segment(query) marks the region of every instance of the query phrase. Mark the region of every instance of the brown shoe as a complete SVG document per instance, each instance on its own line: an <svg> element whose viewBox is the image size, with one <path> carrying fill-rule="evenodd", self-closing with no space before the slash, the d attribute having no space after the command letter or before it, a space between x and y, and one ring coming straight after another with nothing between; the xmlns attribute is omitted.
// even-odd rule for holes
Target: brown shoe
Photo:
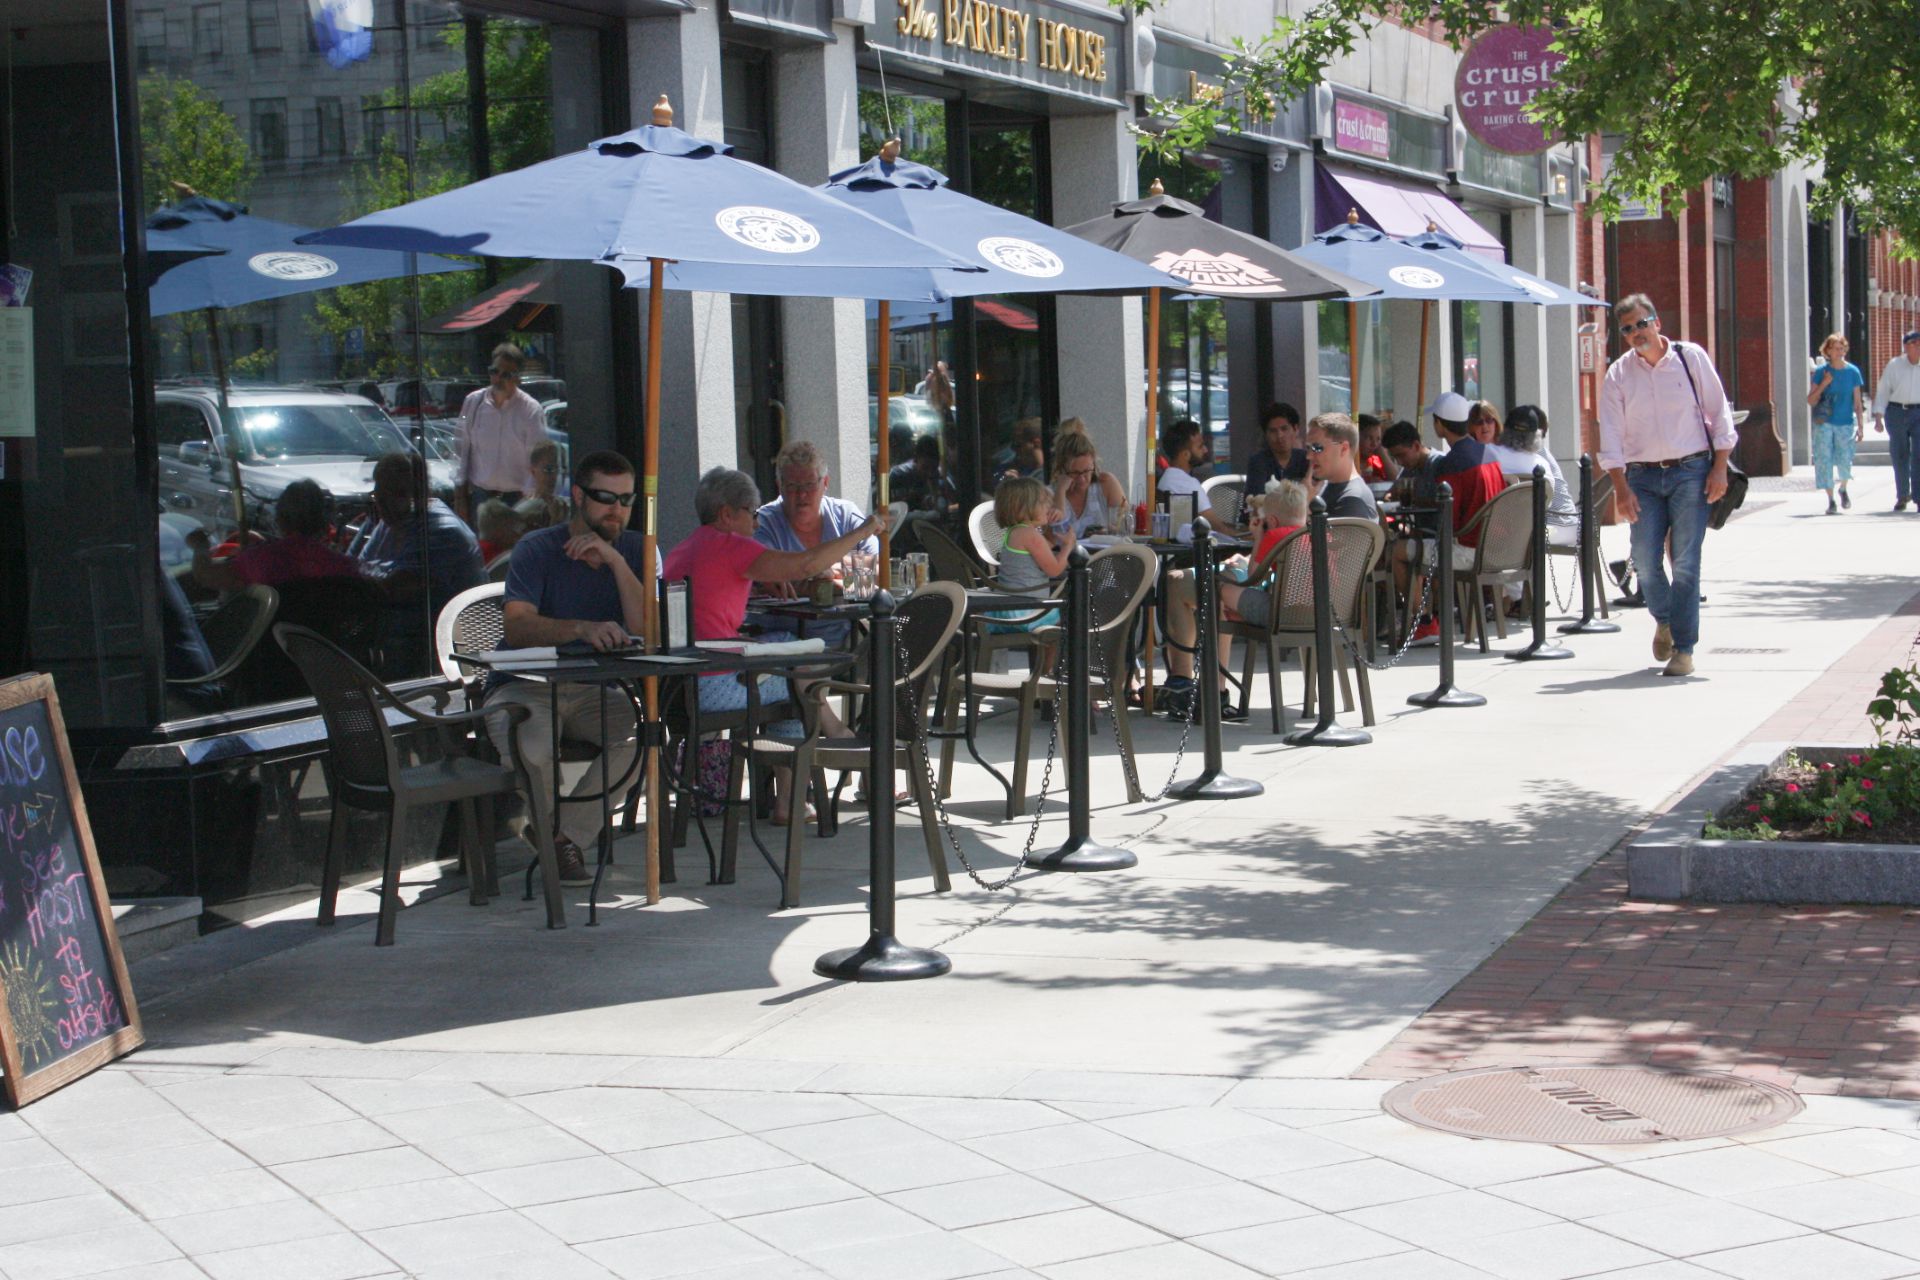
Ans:
<svg viewBox="0 0 1920 1280"><path fill-rule="evenodd" d="M594 874L587 864L580 847L568 837L561 836L556 839L556 857L559 883L564 886L584 886L593 884Z"/></svg>
<svg viewBox="0 0 1920 1280"><path fill-rule="evenodd" d="M1670 624L1662 623L1657 625L1652 644L1652 653L1655 661L1666 662L1673 656L1673 643Z"/></svg>
<svg viewBox="0 0 1920 1280"><path fill-rule="evenodd" d="M1662 673L1665 677L1685 677L1694 674L1694 667L1693 656L1689 653L1675 652L1667 663Z"/></svg>

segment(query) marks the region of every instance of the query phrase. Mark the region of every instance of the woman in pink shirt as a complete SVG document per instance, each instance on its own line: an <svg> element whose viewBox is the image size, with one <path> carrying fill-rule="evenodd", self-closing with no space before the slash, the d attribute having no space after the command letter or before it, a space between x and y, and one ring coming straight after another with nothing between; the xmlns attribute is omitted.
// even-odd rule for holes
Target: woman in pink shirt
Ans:
<svg viewBox="0 0 1920 1280"><path fill-rule="evenodd" d="M739 633L753 584L795 582L820 575L879 531L878 518L873 516L847 534L800 551L773 550L752 538L761 497L752 478L737 470L716 467L702 476L695 491L695 509L701 525L667 555L664 565L665 581L688 580L692 596L694 636L700 640L730 639ZM699 707L704 711L740 710L747 706L747 690L740 680L725 674L699 680ZM780 703L790 697L784 677L761 677L759 689L762 703ZM777 825L787 821L789 785L783 771L778 771L773 817ZM844 727L823 704L826 730L844 734ZM795 721L775 727L780 732L802 732Z"/></svg>

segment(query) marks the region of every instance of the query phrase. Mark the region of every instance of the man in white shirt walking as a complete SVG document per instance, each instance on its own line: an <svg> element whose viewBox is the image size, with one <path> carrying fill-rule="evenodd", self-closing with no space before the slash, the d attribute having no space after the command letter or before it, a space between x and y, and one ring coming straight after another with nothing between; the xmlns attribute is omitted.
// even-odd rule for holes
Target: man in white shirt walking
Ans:
<svg viewBox="0 0 1920 1280"><path fill-rule="evenodd" d="M470 393L462 404L457 432L456 509L470 523L480 503L496 497L511 506L532 491L531 451L546 440L544 414L538 402L519 387L524 355L515 345L503 343L493 350L489 371L490 385Z"/></svg>
<svg viewBox="0 0 1920 1280"><path fill-rule="evenodd" d="M1654 658L1665 663L1664 676L1692 675L1699 627L1700 559L1711 505L1726 492L1729 456L1738 439L1724 389L1704 349L1665 338L1652 300L1635 292L1614 304L1614 320L1630 348L1609 367L1601 386L1599 416L1601 465L1613 476L1616 508L1630 524L1633 560L1649 610L1657 623L1652 649ZM1669 534L1671 539L1672 576L1666 567Z"/></svg>
<svg viewBox="0 0 1920 1280"><path fill-rule="evenodd" d="M1875 430L1889 434L1890 451L1896 484L1895 513L1906 510L1910 499L1915 500L1915 510L1920 513L1920 329L1904 334L1904 354L1892 358L1885 367L1876 385L1873 404Z"/></svg>

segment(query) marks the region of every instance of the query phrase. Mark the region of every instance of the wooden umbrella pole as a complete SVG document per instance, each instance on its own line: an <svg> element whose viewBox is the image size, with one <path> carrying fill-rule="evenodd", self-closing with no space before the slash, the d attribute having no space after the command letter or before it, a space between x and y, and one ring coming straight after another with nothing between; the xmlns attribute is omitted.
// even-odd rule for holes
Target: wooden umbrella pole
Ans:
<svg viewBox="0 0 1920 1280"><path fill-rule="evenodd" d="M1359 413L1360 357L1360 341L1358 321L1359 303L1349 301L1347 305L1349 335L1350 413L1356 420Z"/></svg>
<svg viewBox="0 0 1920 1280"><path fill-rule="evenodd" d="M642 446L643 564L655 566L658 543L657 508L660 423L661 350L663 321L664 259L650 258L645 403L645 433ZM650 906L660 900L660 852L665 813L660 757L658 748L646 750L645 790L647 809L645 848L646 900ZM657 588L643 592L643 638L649 646L658 646ZM642 682L645 713L650 724L659 724L659 691L657 678L649 677Z"/></svg>
<svg viewBox="0 0 1920 1280"><path fill-rule="evenodd" d="M1155 465L1157 450L1157 401L1159 385L1159 342L1161 303L1161 289L1153 286L1148 293L1147 397L1145 419L1145 486L1141 500L1151 508L1155 500L1157 474ZM1155 645L1153 613L1147 609L1144 626L1144 646L1143 705L1151 710L1154 679Z"/></svg>
<svg viewBox="0 0 1920 1280"><path fill-rule="evenodd" d="M882 299L878 303L878 370L876 491L878 495L875 514L881 518L879 537L878 583L882 588L891 589L890 571L891 523L889 514L890 440L890 301Z"/></svg>
<svg viewBox="0 0 1920 1280"><path fill-rule="evenodd" d="M1418 422L1418 412L1422 410L1427 402L1426 381L1428 366L1428 350L1430 326L1433 304L1431 300L1422 300L1418 366L1418 379L1415 422Z"/></svg>

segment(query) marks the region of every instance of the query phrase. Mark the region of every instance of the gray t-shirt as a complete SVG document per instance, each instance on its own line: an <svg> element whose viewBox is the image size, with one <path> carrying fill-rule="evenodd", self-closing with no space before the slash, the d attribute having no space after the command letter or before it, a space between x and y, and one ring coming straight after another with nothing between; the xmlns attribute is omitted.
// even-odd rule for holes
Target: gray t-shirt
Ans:
<svg viewBox="0 0 1920 1280"><path fill-rule="evenodd" d="M1343 482L1328 481L1320 496L1327 506L1329 518L1356 518L1378 521L1377 504L1367 482L1361 477L1356 475Z"/></svg>

